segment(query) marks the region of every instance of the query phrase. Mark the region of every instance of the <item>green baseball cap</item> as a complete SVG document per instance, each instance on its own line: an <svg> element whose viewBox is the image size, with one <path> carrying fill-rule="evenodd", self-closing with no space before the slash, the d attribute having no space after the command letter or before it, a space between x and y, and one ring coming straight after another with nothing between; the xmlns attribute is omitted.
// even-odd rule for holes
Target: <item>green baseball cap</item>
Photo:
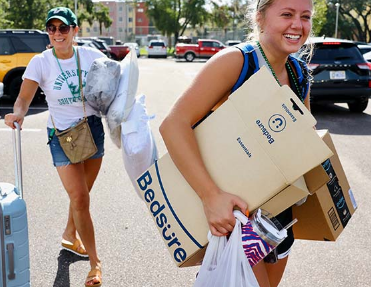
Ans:
<svg viewBox="0 0 371 287"><path fill-rule="evenodd" d="M77 18L75 14L73 13L71 9L64 7L57 7L52 9L48 12L48 14L46 20L46 24L52 19L57 19L61 20L64 24L69 25L73 25L77 26Z"/></svg>

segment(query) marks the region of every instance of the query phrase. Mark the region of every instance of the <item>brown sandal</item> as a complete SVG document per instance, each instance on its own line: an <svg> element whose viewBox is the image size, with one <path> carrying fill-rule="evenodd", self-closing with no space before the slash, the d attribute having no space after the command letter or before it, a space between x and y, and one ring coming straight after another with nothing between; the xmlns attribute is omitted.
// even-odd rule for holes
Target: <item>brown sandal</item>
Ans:
<svg viewBox="0 0 371 287"><path fill-rule="evenodd" d="M85 249L81 240L77 239L73 243L64 239L63 239L61 243L63 249L73 253L77 255L85 258L89 256L88 255Z"/></svg>
<svg viewBox="0 0 371 287"><path fill-rule="evenodd" d="M88 275L85 282L85 287L89 287L93 286L94 287L98 287L102 285L102 274L100 269L95 268L91 270ZM88 283L92 283L93 284L88 284Z"/></svg>

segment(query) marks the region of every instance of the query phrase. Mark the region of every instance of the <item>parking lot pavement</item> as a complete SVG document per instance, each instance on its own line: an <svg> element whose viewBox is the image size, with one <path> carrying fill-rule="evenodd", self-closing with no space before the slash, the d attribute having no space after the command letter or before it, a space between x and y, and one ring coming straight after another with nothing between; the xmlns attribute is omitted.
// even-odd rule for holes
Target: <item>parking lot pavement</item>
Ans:
<svg viewBox="0 0 371 287"><path fill-rule="evenodd" d="M371 138L371 106L363 114L351 114L344 105L319 105L313 108L313 113L317 120L317 128L330 130L331 134L359 207L343 233L336 242L296 241L292 250L286 271L280 287L362 287L369 286L371 281L370 265L371 255L367 248L371 243L370 235L371 223L368 206L371 206L371 179L369 175L371 168L370 154ZM120 151L111 141L106 128L105 155L101 171L91 194L91 209L96 231L98 253L102 261L104 286L145 287L181 287L192 286L199 267L177 268L173 262L143 202L138 198L124 169ZM30 241L31 279L33 287L58 286L69 287L82 286L89 269L89 263L60 251L61 236L67 217L68 199L51 162L51 157L46 143L47 137L45 129L48 112L40 108L31 111L30 115L26 117L22 134L24 190L28 211ZM204 63L181 63L160 59L144 59L139 59L140 77L138 92L145 94L148 113L157 116L150 122L161 157L167 152L158 130L160 124L174 102L187 87L197 73L202 67ZM5 127L3 119L0 119L0 181L14 182L13 161L10 130ZM10 108L1 105L0 112ZM303 142L303 148L308 148Z"/></svg>

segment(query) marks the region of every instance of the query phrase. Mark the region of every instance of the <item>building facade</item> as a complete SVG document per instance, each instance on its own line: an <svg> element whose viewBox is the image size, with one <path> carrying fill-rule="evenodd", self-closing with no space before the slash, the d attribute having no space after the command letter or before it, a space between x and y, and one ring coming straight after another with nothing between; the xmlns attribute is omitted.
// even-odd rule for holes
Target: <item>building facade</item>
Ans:
<svg viewBox="0 0 371 287"><path fill-rule="evenodd" d="M96 37L94 36L112 37L116 40L120 40L123 42L136 42L140 45L146 45L146 41L147 35L152 33L154 29L151 25L146 13L145 1L110 0L107 0L98 2L109 8L109 15L113 22L109 28L102 27L102 33L100 33L99 24L97 20L91 25L87 22L82 23L80 28L81 28L80 36L85 37Z"/></svg>

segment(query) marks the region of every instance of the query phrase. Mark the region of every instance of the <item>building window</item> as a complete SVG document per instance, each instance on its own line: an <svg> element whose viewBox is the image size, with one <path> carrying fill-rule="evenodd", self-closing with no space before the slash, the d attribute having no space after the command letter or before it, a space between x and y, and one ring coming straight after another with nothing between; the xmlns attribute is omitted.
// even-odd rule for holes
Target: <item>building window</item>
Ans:
<svg viewBox="0 0 371 287"><path fill-rule="evenodd" d="M128 32L131 33L133 32L133 29L132 28L128 28Z"/></svg>
<svg viewBox="0 0 371 287"><path fill-rule="evenodd" d="M90 33L90 28L88 26L86 29L87 34L88 33Z"/></svg>
<svg viewBox="0 0 371 287"><path fill-rule="evenodd" d="M119 17L119 22L122 22L123 20L123 18L121 17Z"/></svg>
<svg viewBox="0 0 371 287"><path fill-rule="evenodd" d="M142 13L144 12L144 9L143 8L139 8L138 7L137 12Z"/></svg>
<svg viewBox="0 0 371 287"><path fill-rule="evenodd" d="M143 21L142 18L137 18L137 22L140 23L144 22Z"/></svg>
<svg viewBox="0 0 371 287"><path fill-rule="evenodd" d="M93 30L94 32L98 32L98 28L96 27L94 27Z"/></svg>
<svg viewBox="0 0 371 287"><path fill-rule="evenodd" d="M121 5L119 8L119 11L123 11L123 7Z"/></svg>
<svg viewBox="0 0 371 287"><path fill-rule="evenodd" d="M117 30L120 32L123 32L123 29L121 27Z"/></svg>
<svg viewBox="0 0 371 287"><path fill-rule="evenodd" d="M128 11L130 14L133 10L133 8L131 7L130 8L129 6Z"/></svg>
<svg viewBox="0 0 371 287"><path fill-rule="evenodd" d="M129 17L128 20L129 23L133 22L133 18Z"/></svg>

